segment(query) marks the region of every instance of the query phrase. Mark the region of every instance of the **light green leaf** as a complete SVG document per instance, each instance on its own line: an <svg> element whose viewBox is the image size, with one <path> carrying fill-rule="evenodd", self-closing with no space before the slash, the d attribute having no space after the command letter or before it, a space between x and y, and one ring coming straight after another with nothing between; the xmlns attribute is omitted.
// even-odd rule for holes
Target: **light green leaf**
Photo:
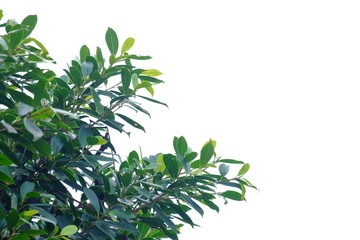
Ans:
<svg viewBox="0 0 360 240"><path fill-rule="evenodd" d="M138 77L139 76L135 73L133 73L131 77L132 84L134 89L136 89L137 86L139 82Z"/></svg>
<svg viewBox="0 0 360 240"><path fill-rule="evenodd" d="M63 235L67 236L72 235L76 233L77 233L78 229L75 225L69 225L65 227L61 230L60 235L65 236Z"/></svg>
<svg viewBox="0 0 360 240"><path fill-rule="evenodd" d="M239 169L238 176L242 176L249 170L250 166L251 165L247 163L245 164L244 164L240 170Z"/></svg>
<svg viewBox="0 0 360 240"><path fill-rule="evenodd" d="M116 55L117 52L119 47L118 38L116 33L112 28L108 28L107 33L106 31L105 37L106 43L111 54Z"/></svg>
<svg viewBox="0 0 360 240"><path fill-rule="evenodd" d="M42 131L34 122L30 120L25 117L23 120L24 125L27 131L31 133L33 136L33 142L37 141L38 140L43 136L43 132Z"/></svg>
<svg viewBox="0 0 360 240"><path fill-rule="evenodd" d="M99 200L97 196L94 191L89 188L84 188L83 190L86 196L89 200L91 204L98 213L100 212L100 205Z"/></svg>
<svg viewBox="0 0 360 240"><path fill-rule="evenodd" d="M9 166L13 163L12 162L5 154L0 153L0 166Z"/></svg>
<svg viewBox="0 0 360 240"><path fill-rule="evenodd" d="M214 147L212 143L211 142L207 142L202 148L200 154L200 167L202 167L206 165L210 160L213 157L214 153Z"/></svg>
<svg viewBox="0 0 360 240"><path fill-rule="evenodd" d="M157 158L158 169L156 170L159 172L163 172L166 168L164 161L164 156L163 154L159 154Z"/></svg>
<svg viewBox="0 0 360 240"><path fill-rule="evenodd" d="M125 53L126 52L131 49L131 47L134 45L135 39L130 37L125 40L121 49L121 55Z"/></svg>
<svg viewBox="0 0 360 240"><path fill-rule="evenodd" d="M163 74L158 70L154 69L149 69L144 71L140 74L153 77L158 76Z"/></svg>

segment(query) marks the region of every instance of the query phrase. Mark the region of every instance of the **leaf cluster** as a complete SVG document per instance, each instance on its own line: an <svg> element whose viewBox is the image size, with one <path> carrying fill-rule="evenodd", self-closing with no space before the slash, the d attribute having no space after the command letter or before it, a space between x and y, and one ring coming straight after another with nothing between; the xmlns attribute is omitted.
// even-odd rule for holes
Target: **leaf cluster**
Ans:
<svg viewBox="0 0 360 240"><path fill-rule="evenodd" d="M60 78L52 70L42 68L40 63L53 61L43 44L30 36L37 23L37 17L32 14L19 23L14 20L0 22L0 235L0 239L24 240L31 239L150 239L170 238L175 240L183 224L196 225L188 214L188 210L195 209L200 215L204 213L202 205L219 212L219 207L213 202L217 197L240 201L245 200L246 187L255 187L242 176L248 171L250 165L241 161L216 157L214 140L206 142L199 153L192 151L184 137L175 137L173 141L174 153L159 153L145 158L135 151L130 152L126 159L121 159L111 138L109 128L130 135L124 127L129 126L145 131L143 126L125 114L125 108L151 116L149 112L140 105L142 100L166 106L166 104L153 98L155 85L164 82L158 78L162 73L155 69L142 69L134 66L132 61L152 59L150 56L142 56L128 53L136 41L132 38L127 38L120 47L117 33L109 27L104 36L109 53L107 58L99 46L92 54L86 45L81 47L78 59L73 60ZM241 166L238 175L228 178L229 167L232 163ZM223 191L216 189L220 185L230 188ZM3 16L0 10L0 20Z"/></svg>

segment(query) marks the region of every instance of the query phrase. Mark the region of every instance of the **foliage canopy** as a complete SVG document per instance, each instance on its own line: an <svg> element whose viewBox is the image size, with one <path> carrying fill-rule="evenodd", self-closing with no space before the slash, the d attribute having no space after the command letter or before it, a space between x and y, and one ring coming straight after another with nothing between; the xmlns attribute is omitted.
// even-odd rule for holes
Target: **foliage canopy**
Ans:
<svg viewBox="0 0 360 240"><path fill-rule="evenodd" d="M27 16L20 24L14 20L2 21L3 15L0 10L0 189L0 238L15 240L42 239L152 239L167 238L176 239L182 224L196 225L187 213L191 208L203 215L202 205L219 212L219 208L214 202L215 197L240 201L245 200L246 187L255 187L242 176L249 170L249 164L233 159L222 159L215 154L216 141L208 140L198 153L192 150L183 136L173 138L174 153L159 153L145 158L135 151L130 152L126 158L122 159L110 139L109 128L129 135L124 129L125 124L144 131L143 126L121 111L126 108L151 116L149 112L141 106L141 101L148 101L166 106L166 104L153 98L155 85L164 82L157 77L162 73L155 69L141 69L132 65L135 60L150 60L151 56L143 56L128 53L136 40L128 37L121 46L116 33L111 27L106 30L105 39L110 55L105 58L102 49L98 47L93 54L85 44L81 47L78 59L73 60L63 76L58 77L53 71L41 67L41 63L53 61L44 45L35 38L30 36L37 23L37 15ZM232 163L239 166L239 173L233 177L228 177L229 167ZM220 185L224 186L223 191L216 189Z"/></svg>

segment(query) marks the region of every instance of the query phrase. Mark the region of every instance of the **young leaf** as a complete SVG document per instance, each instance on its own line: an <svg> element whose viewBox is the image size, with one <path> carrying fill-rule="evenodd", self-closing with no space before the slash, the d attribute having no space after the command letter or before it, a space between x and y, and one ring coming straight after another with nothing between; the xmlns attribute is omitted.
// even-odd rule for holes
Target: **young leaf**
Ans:
<svg viewBox="0 0 360 240"><path fill-rule="evenodd" d="M154 69L149 69L144 71L141 73L141 74L152 77L158 76L163 74L158 70Z"/></svg>
<svg viewBox="0 0 360 240"><path fill-rule="evenodd" d="M122 55L126 52L131 49L131 47L134 45L135 39L130 37L128 38L127 38L123 44L122 48L121 49L121 55Z"/></svg>
<svg viewBox="0 0 360 240"><path fill-rule="evenodd" d="M109 27L105 35L105 37L106 43L111 54L116 55L117 52L119 47L118 38L116 33L113 29Z"/></svg>
<svg viewBox="0 0 360 240"><path fill-rule="evenodd" d="M245 164L244 164L240 170L239 169L238 176L242 176L249 170L250 166L251 165L247 163Z"/></svg>
<svg viewBox="0 0 360 240"><path fill-rule="evenodd" d="M33 136L33 142L37 141L38 140L43 136L43 132L42 131L34 122L30 120L25 117L23 120L24 125L27 131L31 133Z"/></svg>
<svg viewBox="0 0 360 240"><path fill-rule="evenodd" d="M77 233L78 229L75 225L69 225L65 227L61 230L60 235L65 236L73 235L73 234Z"/></svg>

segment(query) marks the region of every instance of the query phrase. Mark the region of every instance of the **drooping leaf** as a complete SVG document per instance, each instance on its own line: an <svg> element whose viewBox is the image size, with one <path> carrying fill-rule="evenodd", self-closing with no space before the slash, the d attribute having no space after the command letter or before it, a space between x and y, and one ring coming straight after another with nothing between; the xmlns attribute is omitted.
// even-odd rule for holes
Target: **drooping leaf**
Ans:
<svg viewBox="0 0 360 240"><path fill-rule="evenodd" d="M226 191L220 194L222 196L226 198L238 201L241 201L242 199L242 198L241 194L235 191L229 190L227 191Z"/></svg>
<svg viewBox="0 0 360 240"><path fill-rule="evenodd" d="M98 94L94 88L90 87L91 93L93 97L94 103L96 107L97 112L100 114L102 114L104 111L104 107L101 103L101 100Z"/></svg>
<svg viewBox="0 0 360 240"><path fill-rule="evenodd" d="M196 210L202 217L204 213L204 212L202 208L188 196L184 194L180 193L180 194L185 201L189 204L191 204L189 205L195 209L193 210Z"/></svg>
<svg viewBox="0 0 360 240"><path fill-rule="evenodd" d="M18 112L19 116L24 116L29 113L33 110L33 107L21 102L19 102L18 105Z"/></svg>
<svg viewBox="0 0 360 240"><path fill-rule="evenodd" d="M116 33L113 29L109 27L107 31L106 32L105 37L106 43L111 54L116 55L117 52L119 47L118 38Z"/></svg>

